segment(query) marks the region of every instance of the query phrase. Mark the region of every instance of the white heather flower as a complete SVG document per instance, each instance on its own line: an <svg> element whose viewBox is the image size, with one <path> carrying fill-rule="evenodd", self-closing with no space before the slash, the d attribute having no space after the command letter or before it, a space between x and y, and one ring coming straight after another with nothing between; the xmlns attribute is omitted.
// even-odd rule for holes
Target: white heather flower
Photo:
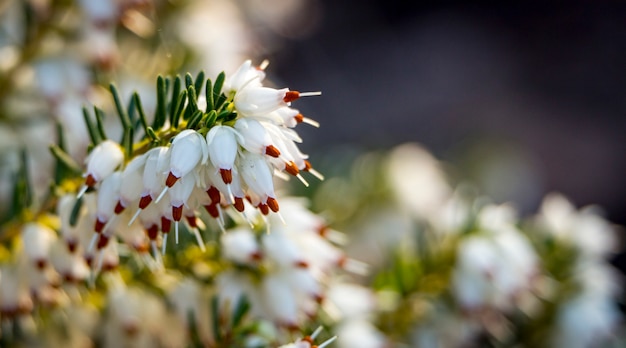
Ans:
<svg viewBox="0 0 626 348"><path fill-rule="evenodd" d="M236 121L234 127L242 136L237 138L241 146L250 152L256 154L264 154L273 157L277 157L281 154L274 145L271 137L265 126L262 122L253 119L245 118L241 118Z"/></svg>
<svg viewBox="0 0 626 348"><path fill-rule="evenodd" d="M170 151L169 175L166 181L166 186L171 187L178 179L194 170L198 164L205 164L208 159L208 149L207 144L203 136L194 130L184 130L175 137L172 143Z"/></svg>
<svg viewBox="0 0 626 348"><path fill-rule="evenodd" d="M30 312L34 306L23 276L14 265L6 264L1 266L0 267L0 313L3 318L13 318Z"/></svg>
<svg viewBox="0 0 626 348"><path fill-rule="evenodd" d="M96 217L97 219L94 228L96 232L100 233L106 224L114 215L115 208L120 199L120 189L122 181L122 174L118 170L106 178L102 183L98 191Z"/></svg>
<svg viewBox="0 0 626 348"><path fill-rule="evenodd" d="M260 252L258 243L254 234L249 228L244 227L240 227L223 234L220 240L224 257L237 263L246 264L259 260L262 256Z"/></svg>
<svg viewBox="0 0 626 348"><path fill-rule="evenodd" d="M267 162L263 156L251 153L245 153L242 157L241 170L241 177L250 190L259 197L260 201L259 203L266 204L275 212L278 211L278 204L275 198L273 179L273 175Z"/></svg>
<svg viewBox="0 0 626 348"><path fill-rule="evenodd" d="M86 178L86 186L91 187L103 180L114 172L122 163L124 159L124 154L119 144L116 143L110 140L106 140L95 146L85 161L87 165Z"/></svg>
<svg viewBox="0 0 626 348"><path fill-rule="evenodd" d="M215 126L207 133L206 138L210 161L220 172L222 179L225 184L230 184L232 181L232 171L238 151L238 144L237 137L242 138L232 127L218 125ZM240 142L244 140L241 138Z"/></svg>
<svg viewBox="0 0 626 348"><path fill-rule="evenodd" d="M439 209L451 196L451 189L446 181L441 165L427 150L416 144L406 144L397 147L390 153L386 168L386 172L390 186L397 200L401 207L415 216L425 218L436 215Z"/></svg>
<svg viewBox="0 0 626 348"><path fill-rule="evenodd" d="M247 60L237 69L238 70L227 78L224 84L224 90L226 95L236 92L245 87L260 87L262 82L265 77L265 74L263 70L257 67L253 66L251 60Z"/></svg>
<svg viewBox="0 0 626 348"><path fill-rule="evenodd" d="M118 214L120 213L133 202L140 198L143 189L143 185L142 181L143 177L143 173L148 156L142 155L135 158L126 165L121 175L121 179L119 200L115 208L115 213Z"/></svg>
<svg viewBox="0 0 626 348"><path fill-rule="evenodd" d="M22 227L21 234L24 246L24 251L29 260L33 261L38 268L43 269L49 261L49 251L51 246L57 238L56 234L53 230L46 226L36 222L31 222L26 224Z"/></svg>
<svg viewBox="0 0 626 348"><path fill-rule="evenodd" d="M164 172L166 172L169 165L170 156L171 154L168 147L155 147L143 155L147 157L144 167L143 176L143 188L139 204L139 208L142 209L149 205L152 200L156 199L165 186L165 177Z"/></svg>
<svg viewBox="0 0 626 348"><path fill-rule="evenodd" d="M264 116L263 115L276 110L281 107L290 105L285 100L289 91L289 88L275 89L267 87L257 86L246 86L235 94L234 103L237 112L246 117Z"/></svg>
<svg viewBox="0 0 626 348"><path fill-rule="evenodd" d="M538 218L540 224L551 234L561 242L568 243L576 247L583 255L595 257L605 255L613 251L617 245L615 232L608 222L590 208L585 208L579 211L563 196L559 194L552 193L546 196L542 204L540 214Z"/></svg>
<svg viewBox="0 0 626 348"><path fill-rule="evenodd" d="M203 292L201 284L191 278L185 278L180 281L168 295L169 302L172 303L177 315L184 325L187 330L191 330L191 322L189 322L190 315L193 316L196 331L204 343L210 345L214 344L213 330L212 323L211 311L207 310L209 307L209 297Z"/></svg>
<svg viewBox="0 0 626 348"><path fill-rule="evenodd" d="M538 271L538 257L527 238L513 226L515 212L508 205L487 206L478 214L479 232L464 238L459 243L456 265L452 275L453 285L453 292L463 307L469 309L476 309L486 306L505 310L516 304L512 300L521 293L529 290L531 281Z"/></svg>
<svg viewBox="0 0 626 348"><path fill-rule="evenodd" d="M64 243L58 241L52 245L50 252L50 260L53 267L63 278L66 282L77 282L86 279L89 275L89 268L82 256L76 253L70 253L68 249Z"/></svg>

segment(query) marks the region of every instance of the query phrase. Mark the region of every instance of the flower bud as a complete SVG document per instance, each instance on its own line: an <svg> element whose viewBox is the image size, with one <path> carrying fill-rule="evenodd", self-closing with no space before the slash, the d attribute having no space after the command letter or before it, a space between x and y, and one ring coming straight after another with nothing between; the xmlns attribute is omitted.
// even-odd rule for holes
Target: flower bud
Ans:
<svg viewBox="0 0 626 348"><path fill-rule="evenodd" d="M86 159L87 168L86 177L86 185L90 187L103 180L114 172L116 168L122 164L124 159L124 155L120 146L116 143L110 140L105 140L95 147L94 148Z"/></svg>

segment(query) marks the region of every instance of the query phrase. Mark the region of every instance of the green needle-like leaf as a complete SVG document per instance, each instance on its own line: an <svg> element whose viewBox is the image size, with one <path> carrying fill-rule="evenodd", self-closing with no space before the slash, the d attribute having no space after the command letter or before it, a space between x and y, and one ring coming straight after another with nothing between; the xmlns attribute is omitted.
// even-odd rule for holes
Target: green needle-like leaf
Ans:
<svg viewBox="0 0 626 348"><path fill-rule="evenodd" d="M176 112L178 108L178 101L180 100L181 94L181 84L182 84L180 76L177 76L174 81L173 87L172 90L171 101L169 112L169 116L170 124L175 125L174 120Z"/></svg>
<svg viewBox="0 0 626 348"><path fill-rule="evenodd" d="M137 92L133 92L133 97L135 108L136 108L138 113L139 119L144 130L146 137L147 135L149 126L148 125L146 116L139 96Z"/></svg>
<svg viewBox="0 0 626 348"><path fill-rule="evenodd" d="M200 71L197 76L194 85L194 87L198 95L200 94L203 83L204 83L205 75L204 71Z"/></svg>
<svg viewBox="0 0 626 348"><path fill-rule="evenodd" d="M72 227L76 226L81 208L83 203L83 197L79 197L81 198L77 199L72 209L70 217L69 222Z"/></svg>
<svg viewBox="0 0 626 348"><path fill-rule="evenodd" d="M166 116L166 105L167 91L166 80L160 74L157 78L157 104L155 112L155 117L152 126L153 129L160 129L165 124Z"/></svg>
<svg viewBox="0 0 626 348"><path fill-rule="evenodd" d="M100 143L101 139L98 131L91 118L91 116L88 111L86 107L83 107L82 112L83 110L83 115L84 119L89 135L91 141L94 146L98 145Z"/></svg>
<svg viewBox="0 0 626 348"><path fill-rule="evenodd" d="M115 105L122 124L124 128L130 128L131 126L131 122L128 115L125 110L122 103L116 86L112 83L110 85L110 90L114 99Z"/></svg>
<svg viewBox="0 0 626 348"><path fill-rule="evenodd" d="M105 117L104 111L99 108L95 106L94 105L94 110L96 117L98 132L99 135L102 140L106 140L107 138L105 131L104 124L104 115Z"/></svg>
<svg viewBox="0 0 626 348"><path fill-rule="evenodd" d="M212 81L208 78L206 82L205 92L206 102L207 106L205 112L209 112L214 109L214 99Z"/></svg>

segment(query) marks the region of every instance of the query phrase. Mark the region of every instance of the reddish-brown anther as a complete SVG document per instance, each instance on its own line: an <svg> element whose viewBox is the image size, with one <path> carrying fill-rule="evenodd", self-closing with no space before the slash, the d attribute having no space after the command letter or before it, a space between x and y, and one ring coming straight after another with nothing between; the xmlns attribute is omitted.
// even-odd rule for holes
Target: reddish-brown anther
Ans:
<svg viewBox="0 0 626 348"><path fill-rule="evenodd" d="M169 219L165 217L161 217L161 231L166 234L167 233L169 233L171 229L171 225L172 221Z"/></svg>
<svg viewBox="0 0 626 348"><path fill-rule="evenodd" d="M97 249L100 250L107 246L107 245L109 241L110 237L104 234L100 234L97 244Z"/></svg>
<svg viewBox="0 0 626 348"><path fill-rule="evenodd" d="M156 240L156 239L158 235L158 227L156 224L152 224L147 230L147 235L150 240Z"/></svg>
<svg viewBox="0 0 626 348"><path fill-rule="evenodd" d="M309 267L309 263L303 260L299 260L295 262L294 265L296 268L300 268L305 269Z"/></svg>
<svg viewBox="0 0 626 348"><path fill-rule="evenodd" d="M271 197L268 197L266 201L267 205L275 213L279 211L279 207L278 203L276 199Z"/></svg>
<svg viewBox="0 0 626 348"><path fill-rule="evenodd" d="M285 163L285 171L290 174L294 176L295 176L299 174L299 170L295 163L292 161L290 161Z"/></svg>
<svg viewBox="0 0 626 348"><path fill-rule="evenodd" d="M217 204L212 204L210 205L204 205L205 210L214 218L218 218L219 216L219 212L217 206Z"/></svg>
<svg viewBox="0 0 626 348"><path fill-rule="evenodd" d="M103 222L98 218L97 217L95 223L94 228L95 232L100 233L101 233L106 223L107 222Z"/></svg>
<svg viewBox="0 0 626 348"><path fill-rule="evenodd" d="M299 98L300 97L300 93L297 91L287 91L283 99L284 102L287 103L291 102Z"/></svg>
<svg viewBox="0 0 626 348"><path fill-rule="evenodd" d="M90 174L86 176L85 185L88 187L93 187L96 183L97 182L95 178Z"/></svg>
<svg viewBox="0 0 626 348"><path fill-rule="evenodd" d="M152 199L151 195L149 194L145 196L143 196L140 198L139 207L140 209L144 209L151 203Z"/></svg>
<svg viewBox="0 0 626 348"><path fill-rule="evenodd" d="M217 204L220 202L221 198L219 190L216 187L212 186L206 191L206 192L209 197L211 200L211 204Z"/></svg>
<svg viewBox="0 0 626 348"><path fill-rule="evenodd" d="M194 215L190 215L192 216L185 216L186 219L189 224L189 226L193 228L197 228L198 226L197 221L197 217Z"/></svg>
<svg viewBox="0 0 626 348"><path fill-rule="evenodd" d="M172 206L172 210L173 220L176 221L180 221L182 218L183 207L182 203L179 207Z"/></svg>
<svg viewBox="0 0 626 348"><path fill-rule="evenodd" d="M66 240L68 250L70 253L74 253L77 249L78 245L78 241L76 239L72 238L73 239Z"/></svg>
<svg viewBox="0 0 626 348"><path fill-rule="evenodd" d="M37 268L37 269L41 270L45 269L47 265L47 261L44 259L37 259L36 261L35 259L35 264Z"/></svg>
<svg viewBox="0 0 626 348"><path fill-rule="evenodd" d="M258 206L258 207L263 215L268 215L269 213L269 208L267 204L260 203Z"/></svg>
<svg viewBox="0 0 626 348"><path fill-rule="evenodd" d="M171 188L177 181L180 178L178 177L177 177L173 174L170 171L166 180L166 186Z"/></svg>
<svg viewBox="0 0 626 348"><path fill-rule="evenodd" d="M280 152L276 147L272 145L268 145L265 149L265 154L272 157L277 158L280 156Z"/></svg>
<svg viewBox="0 0 626 348"><path fill-rule="evenodd" d="M312 169L312 165L311 164L308 160L304 160L305 166L304 170L307 171L311 170Z"/></svg>
<svg viewBox="0 0 626 348"><path fill-rule="evenodd" d="M250 255L250 258L255 261L259 261L263 258L263 254L259 251L256 251Z"/></svg>
<svg viewBox="0 0 626 348"><path fill-rule="evenodd" d="M121 201L118 201L116 205L114 210L115 214L119 214L124 211L125 207L122 205Z"/></svg>
<svg viewBox="0 0 626 348"><path fill-rule="evenodd" d="M220 169L220 174L224 183L227 184L233 183L232 182L232 170L230 169Z"/></svg>
<svg viewBox="0 0 626 348"><path fill-rule="evenodd" d="M302 114L298 113L298 114L294 116L295 121L298 123L298 124L303 122L304 120L304 116Z"/></svg>
<svg viewBox="0 0 626 348"><path fill-rule="evenodd" d="M243 212L245 208L243 199L240 197L236 197L235 196L233 205L237 211L242 212Z"/></svg>

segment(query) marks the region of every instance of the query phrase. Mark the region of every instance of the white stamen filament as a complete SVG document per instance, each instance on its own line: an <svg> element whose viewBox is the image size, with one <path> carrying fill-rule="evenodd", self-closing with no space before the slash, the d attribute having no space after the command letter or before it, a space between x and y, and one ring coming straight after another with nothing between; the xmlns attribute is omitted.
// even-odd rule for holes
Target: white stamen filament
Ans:
<svg viewBox="0 0 626 348"><path fill-rule="evenodd" d="M197 242L202 252L205 252L206 250L203 240L197 228L194 228L193 230L193 234L195 235Z"/></svg>
<svg viewBox="0 0 626 348"><path fill-rule="evenodd" d="M175 221L175 243L178 244L179 242L179 222L177 221Z"/></svg>
<svg viewBox="0 0 626 348"><path fill-rule="evenodd" d="M85 194L88 188L88 186L86 185L82 185L80 190L77 195L76 198L79 199Z"/></svg>
<svg viewBox="0 0 626 348"><path fill-rule="evenodd" d="M131 226L132 224L137 218L142 211L142 210L140 207L132 217L129 222L127 226Z"/></svg>
<svg viewBox="0 0 626 348"><path fill-rule="evenodd" d="M268 67L270 63L269 60L266 59L264 60L260 63L258 67L260 70L264 70Z"/></svg>
<svg viewBox="0 0 626 348"><path fill-rule="evenodd" d="M311 92L301 92L299 93L299 97L317 96L319 96L323 93L320 91L315 91Z"/></svg>
<svg viewBox="0 0 626 348"><path fill-rule="evenodd" d="M298 173L296 176L305 186L305 187L309 187L309 183L303 178L301 174Z"/></svg>
<svg viewBox="0 0 626 348"><path fill-rule="evenodd" d="M321 332L324 329L322 328L324 327L320 326L310 335L311 339L315 339Z"/></svg>
<svg viewBox="0 0 626 348"><path fill-rule="evenodd" d="M310 125L314 127L318 128L320 127L320 123L312 119L305 117L303 117L302 122Z"/></svg>
<svg viewBox="0 0 626 348"><path fill-rule="evenodd" d="M165 186L155 201L155 203L159 203L160 201L168 190L170 188L167 186Z"/></svg>
<svg viewBox="0 0 626 348"><path fill-rule="evenodd" d="M161 252L162 252L162 255L165 255L167 242L168 236L169 235L164 233L163 236Z"/></svg>
<svg viewBox="0 0 626 348"><path fill-rule="evenodd" d="M337 339L337 336L335 336L327 340L323 343L319 345L318 344L318 348L323 348L327 346Z"/></svg>
<svg viewBox="0 0 626 348"><path fill-rule="evenodd" d="M321 181L325 180L324 179L324 176L316 170L312 168L308 169L309 174L310 173Z"/></svg>

